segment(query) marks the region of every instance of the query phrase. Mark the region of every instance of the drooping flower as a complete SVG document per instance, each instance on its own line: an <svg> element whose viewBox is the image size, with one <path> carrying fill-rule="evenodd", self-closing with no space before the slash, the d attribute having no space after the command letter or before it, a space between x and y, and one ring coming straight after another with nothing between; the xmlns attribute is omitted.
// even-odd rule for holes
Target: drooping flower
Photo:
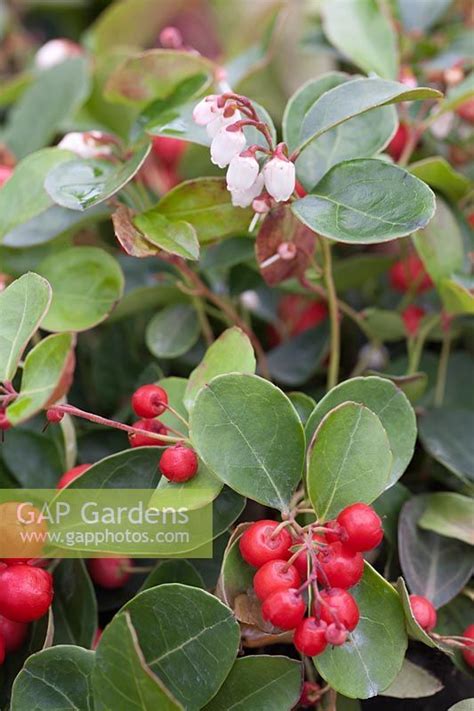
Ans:
<svg viewBox="0 0 474 711"><path fill-rule="evenodd" d="M273 158L268 161L263 169L265 184L268 193L278 202L288 200L295 189L295 166L282 152L277 150Z"/></svg>
<svg viewBox="0 0 474 711"><path fill-rule="evenodd" d="M215 118L219 115L220 111L218 108L217 103L218 95L209 95L204 98L194 107L193 114L193 119L195 123L202 126L206 126Z"/></svg>
<svg viewBox="0 0 474 711"><path fill-rule="evenodd" d="M264 180L263 176L260 172L253 183L248 189L236 189L230 190L231 194L232 204L237 207L247 207L252 204L255 198L260 195L264 187Z"/></svg>
<svg viewBox="0 0 474 711"><path fill-rule="evenodd" d="M246 151L242 154L234 156L230 162L226 175L227 185L229 190L247 190L252 186L256 179L259 172L259 165L255 157L252 153L245 155Z"/></svg>
<svg viewBox="0 0 474 711"><path fill-rule="evenodd" d="M225 126L220 129L213 138L210 149L212 162L222 168L226 167L234 157L240 153L245 147L246 141L242 128L238 128L232 131L232 127Z"/></svg>
<svg viewBox="0 0 474 711"><path fill-rule="evenodd" d="M59 64L72 57L79 56L84 53L81 46L67 39L58 38L47 42L37 51L34 60L35 67L40 70L44 70L49 69L58 64Z"/></svg>

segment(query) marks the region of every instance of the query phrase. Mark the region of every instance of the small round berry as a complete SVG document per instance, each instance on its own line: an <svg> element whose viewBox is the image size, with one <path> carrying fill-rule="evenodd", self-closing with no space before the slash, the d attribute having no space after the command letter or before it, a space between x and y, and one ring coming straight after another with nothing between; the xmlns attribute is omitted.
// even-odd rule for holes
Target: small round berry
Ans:
<svg viewBox="0 0 474 711"><path fill-rule="evenodd" d="M306 550L302 550L296 558L293 563L296 568L303 579L306 579L308 574L308 553ZM312 540L317 543L324 543L326 539L324 535L316 533L313 533ZM303 543L303 539L299 539L295 542L299 544ZM315 552L317 548L315 545Z"/></svg>
<svg viewBox="0 0 474 711"><path fill-rule="evenodd" d="M349 631L354 630L359 621L359 610L356 602L350 593L345 590L337 588L332 588L329 590L321 592L321 601L320 616L328 625L334 622L342 626Z"/></svg>
<svg viewBox="0 0 474 711"><path fill-rule="evenodd" d="M274 626L284 630L290 630L295 628L302 621L306 609L306 605L300 593L294 588L283 590L277 590L266 598L262 606L262 617Z"/></svg>
<svg viewBox="0 0 474 711"><path fill-rule="evenodd" d="M168 403L168 397L166 391L162 388L153 384L148 384L137 389L132 396L132 407L138 417L149 419L156 417L164 412Z"/></svg>
<svg viewBox="0 0 474 711"><path fill-rule="evenodd" d="M323 652L327 645L326 634L327 623L321 620L318 620L314 617L310 617L303 620L296 628L293 641L296 648L299 652L308 656L315 656Z"/></svg>
<svg viewBox="0 0 474 711"><path fill-rule="evenodd" d="M431 631L436 626L437 618L437 614L435 609L431 602L426 597L418 595L410 595L410 605L412 613L417 623L427 632Z"/></svg>
<svg viewBox="0 0 474 711"><path fill-rule="evenodd" d="M126 569L132 565L131 559L127 557L116 557L100 558L91 559L88 564L89 573L93 582L102 587L108 589L117 589L123 587L132 575Z"/></svg>
<svg viewBox="0 0 474 711"><path fill-rule="evenodd" d="M394 161L398 161L402 154L406 144L410 136L410 131L408 127L404 124L400 123L398 128L395 134L387 147L387 151Z"/></svg>
<svg viewBox="0 0 474 711"><path fill-rule="evenodd" d="M49 408L46 412L46 417L49 423L55 424L60 422L64 417L64 413L60 411L53 407L54 408Z"/></svg>
<svg viewBox="0 0 474 711"><path fill-rule="evenodd" d="M469 638L473 641L471 643L467 642L467 646L462 650L462 654L464 659L466 663L469 667L474 668L474 624L470 624L464 631L462 636Z"/></svg>
<svg viewBox="0 0 474 711"><path fill-rule="evenodd" d="M412 254L407 259L399 261L392 265L389 271L389 279L391 287L398 292L405 293L416 283L416 292L419 294L432 288L433 282L425 269L422 261L416 254Z"/></svg>
<svg viewBox="0 0 474 711"><path fill-rule="evenodd" d="M15 622L27 623L41 618L48 610L53 600L53 579L50 573L44 569L28 565L12 565L0 572L0 614Z"/></svg>
<svg viewBox="0 0 474 711"><path fill-rule="evenodd" d="M343 645L346 641L348 636L348 631L343 627L334 623L328 625L326 632L326 640L330 645L335 646L339 646Z"/></svg>
<svg viewBox="0 0 474 711"><path fill-rule="evenodd" d="M424 308L411 304L404 309L401 314L406 334L411 337L417 336L422 321L426 313Z"/></svg>
<svg viewBox="0 0 474 711"><path fill-rule="evenodd" d="M176 167L187 147L186 142L175 138L163 136L154 136L152 139L152 143L153 151L163 165L170 168Z"/></svg>
<svg viewBox="0 0 474 711"><path fill-rule="evenodd" d="M313 682L305 681L303 685L302 693L298 702L298 707L308 708L314 708L315 704L321 699L321 686L318 684Z"/></svg>
<svg viewBox="0 0 474 711"><path fill-rule="evenodd" d="M296 568L292 565L288 566L287 561L275 559L267 562L258 570L254 577L253 582L254 590L257 597L262 601L266 599L270 594L280 589L298 588L301 583L301 578Z"/></svg>
<svg viewBox="0 0 474 711"><path fill-rule="evenodd" d="M364 561L361 554L346 547L341 542L336 542L321 550L318 554L318 560L321 566L321 570L318 570L318 579L323 584L333 587L346 589L351 587L359 582L363 574L364 566Z"/></svg>
<svg viewBox="0 0 474 711"><path fill-rule="evenodd" d="M382 540L383 536L382 521L373 508L363 503L356 503L347 507L338 515L337 520L343 531L343 538L341 539L346 546L353 550L361 552L370 550L378 546Z"/></svg>
<svg viewBox="0 0 474 711"><path fill-rule="evenodd" d="M198 470L199 464L198 458L195 451L179 443L173 446L168 447L162 455L160 460L159 467L162 474L170 481L176 483L186 482L195 476Z"/></svg>
<svg viewBox="0 0 474 711"><path fill-rule="evenodd" d="M29 627L27 623L17 622L10 620L2 615L0 615L0 637L3 638L6 652L13 652L19 649L23 644L27 636Z"/></svg>
<svg viewBox="0 0 474 711"><path fill-rule="evenodd" d="M0 635L0 664L1 666L4 662L6 654L6 651L5 642L1 634Z"/></svg>
<svg viewBox="0 0 474 711"><path fill-rule="evenodd" d="M168 430L164 424L158 420L152 419L142 419L133 423L133 427L142 430L156 434L167 435ZM144 434L134 432L129 434L129 440L131 447L150 446L166 446L166 442L157 438L151 437Z"/></svg>
<svg viewBox="0 0 474 711"><path fill-rule="evenodd" d="M89 464L82 464L74 467L64 473L58 482L56 486L58 490L62 489L68 486L70 483L78 478L93 465Z"/></svg>
<svg viewBox="0 0 474 711"><path fill-rule="evenodd" d="M275 530L279 524L271 520L262 520L252 524L244 533L239 542L239 546L242 557L246 562L255 567L260 567L269 561L279 559L287 560L290 556L289 548L292 544L292 540L290 535L286 528L281 528L276 535Z"/></svg>
<svg viewBox="0 0 474 711"><path fill-rule="evenodd" d="M0 411L0 431L5 431L11 428L11 424L6 415L5 412Z"/></svg>
<svg viewBox="0 0 474 711"><path fill-rule="evenodd" d="M1 558L0 560L5 566L20 565L26 565L30 563L30 562L34 560L33 558Z"/></svg>

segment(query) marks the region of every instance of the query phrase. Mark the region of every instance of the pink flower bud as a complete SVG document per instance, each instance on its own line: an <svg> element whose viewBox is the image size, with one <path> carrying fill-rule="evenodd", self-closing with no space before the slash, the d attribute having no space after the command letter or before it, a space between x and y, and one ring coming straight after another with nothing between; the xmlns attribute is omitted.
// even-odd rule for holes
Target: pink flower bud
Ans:
<svg viewBox="0 0 474 711"><path fill-rule="evenodd" d="M247 190L253 185L259 172L259 165L254 156L248 156L236 155L231 161L228 168L226 177L227 181L228 190Z"/></svg>
<svg viewBox="0 0 474 711"><path fill-rule="evenodd" d="M67 39L55 39L45 43L37 52L35 56L34 63L37 69L42 70L50 69L54 66L63 62L69 58L83 54L81 46Z"/></svg>
<svg viewBox="0 0 474 711"><path fill-rule="evenodd" d="M65 135L57 146L62 149L71 151L80 157L86 159L101 158L108 157L112 152L111 146L104 143L105 134L98 131L92 131L88 132L72 132Z"/></svg>
<svg viewBox="0 0 474 711"><path fill-rule="evenodd" d="M264 181L263 176L260 172L257 176L253 184L249 188L241 190L231 190L232 204L237 207L248 207L262 191L264 186Z"/></svg>
<svg viewBox="0 0 474 711"><path fill-rule="evenodd" d="M195 106L193 112L193 119L196 124L204 126L208 124L214 119L219 116L222 110L218 109L217 104L217 95L208 95Z"/></svg>
<svg viewBox="0 0 474 711"><path fill-rule="evenodd" d="M234 157L240 153L245 148L246 140L242 130L230 131L226 127L222 127L214 137L211 144L211 162L222 168L226 167Z"/></svg>
<svg viewBox="0 0 474 711"><path fill-rule="evenodd" d="M294 163L285 158L276 155L266 163L263 170L265 185L268 192L277 202L288 200L295 188L295 168Z"/></svg>

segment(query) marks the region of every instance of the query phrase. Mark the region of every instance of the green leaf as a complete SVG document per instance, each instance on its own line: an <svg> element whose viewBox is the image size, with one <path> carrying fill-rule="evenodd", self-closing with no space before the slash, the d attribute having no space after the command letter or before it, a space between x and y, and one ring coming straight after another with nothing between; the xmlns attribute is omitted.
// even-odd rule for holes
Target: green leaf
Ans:
<svg viewBox="0 0 474 711"><path fill-rule="evenodd" d="M417 402L425 392L428 386L428 375L424 372L416 372L410 375L395 375L387 373L382 373L375 371L369 370L365 372L368 375L376 376L388 379L396 385L407 397L411 403Z"/></svg>
<svg viewBox="0 0 474 711"><path fill-rule="evenodd" d="M25 347L38 328L47 313L52 297L51 287L47 281L35 273L28 272L8 286L0 295L0 382L11 380L14 376Z"/></svg>
<svg viewBox="0 0 474 711"><path fill-rule="evenodd" d="M190 424L191 439L200 457L219 478L238 492L263 504L286 511L292 495L301 477L304 457L304 431L295 409L283 392L267 381L256 376L243 374L230 374L216 377L198 394L191 413Z"/></svg>
<svg viewBox="0 0 474 711"><path fill-rule="evenodd" d="M104 320L122 295L124 280L122 272L116 260L104 250L96 247L74 247L69 249L53 253L39 264L38 270L49 282L53 290L51 307L41 326L50 331L82 331L91 328Z"/></svg>
<svg viewBox="0 0 474 711"><path fill-rule="evenodd" d="M462 235L453 214L448 205L438 196L435 215L429 225L414 235L414 241L417 251L423 262L426 269L435 283L439 282L462 268L464 260L464 248ZM449 234L449 240L445 236Z"/></svg>
<svg viewBox="0 0 474 711"><path fill-rule="evenodd" d="M345 0L337 2L325 1L322 8L324 31L331 43L353 62L360 67L367 73L373 72L387 79L395 79L398 72L398 56L396 36L392 24L383 11L381 3L376 0L359 0L355 3Z"/></svg>
<svg viewBox="0 0 474 711"><path fill-rule="evenodd" d="M369 280L373 281L386 273L387 270L394 261L393 257L384 255L375 254L362 254L352 256L339 260L334 263L333 275L337 292L343 292L352 289L358 289L364 287Z"/></svg>
<svg viewBox="0 0 474 711"><path fill-rule="evenodd" d="M387 342L403 340L406 338L406 332L404 322L401 316L398 312L375 308L369 308L364 310L363 315L365 325L374 338L378 339L383 342Z"/></svg>
<svg viewBox="0 0 474 711"><path fill-rule="evenodd" d="M441 408L427 411L420 420L420 436L423 446L430 455L462 480L474 482L474 444L472 434L474 426L474 412L466 409L453 410Z"/></svg>
<svg viewBox="0 0 474 711"><path fill-rule="evenodd" d="M434 189L439 191L445 195L451 201L456 202L462 198L472 188L472 183L467 177L453 169L446 159L440 156L432 156L411 164L409 167L411 173L429 185Z"/></svg>
<svg viewBox="0 0 474 711"><path fill-rule="evenodd" d="M328 131L321 137L312 141L302 152L296 160L297 177L306 189L311 189L331 167L342 161L375 155L378 151L385 147L396 130L397 120L394 106L382 107L353 118ZM300 143L300 130L306 114L317 100L327 91L349 80L350 76L339 72L331 72L317 79L308 81L292 96L287 105L283 119L283 135L291 153Z"/></svg>
<svg viewBox="0 0 474 711"><path fill-rule="evenodd" d="M204 589L206 587L202 578L199 573L190 561L181 559L171 559L160 562L147 577L140 589L140 592L165 583L179 583L190 586Z"/></svg>
<svg viewBox="0 0 474 711"><path fill-rule="evenodd" d="M152 49L139 54L128 57L110 76L106 86L105 98L113 103L124 103L143 108L152 101L167 99L182 84L187 80L196 79L198 83L194 82L192 95L197 96L205 91L211 84L213 80L214 66L212 62L201 55L184 50Z"/></svg>
<svg viewBox="0 0 474 711"><path fill-rule="evenodd" d="M54 202L69 209L83 211L109 199L123 188L136 174L144 162L150 150L150 143L134 152L130 159L123 163L118 164L97 160L87 160L75 159L52 169L47 175L44 185L46 191Z"/></svg>
<svg viewBox="0 0 474 711"><path fill-rule="evenodd" d="M416 440L416 418L413 409L404 393L391 382L385 379L372 376L365 378L354 378L346 381L333 388L318 404L307 424L306 431L307 438L309 442L324 416L339 404L349 401L357 402L363 404L378 416L387 434L393 458L392 469L389 481L390 486L401 477L412 457Z"/></svg>
<svg viewBox="0 0 474 711"><path fill-rule="evenodd" d="M182 506L191 510L199 509L214 501L222 491L223 483L200 460L197 474L190 481L180 484L172 483L165 477L161 477L158 485L149 502L149 507L154 507L159 508L165 506L169 506L170 498L170 491L173 495L173 506L178 509Z"/></svg>
<svg viewBox="0 0 474 711"><path fill-rule="evenodd" d="M187 409L191 409L199 391L217 375L236 372L254 374L256 367L256 360L252 345L247 335L239 327L232 327L223 332L215 342L208 348L202 361L190 375L186 390L184 401Z"/></svg>
<svg viewBox="0 0 474 711"><path fill-rule="evenodd" d="M470 578L474 565L474 550L465 543L421 529L418 524L426 508L428 500L425 495L414 497L403 505L399 521L399 557L404 577L411 593L427 597L437 609L456 596Z"/></svg>
<svg viewBox="0 0 474 711"><path fill-rule="evenodd" d="M240 552L239 543L244 531L248 528L250 524L244 523L238 525L232 534L224 553L216 591L223 602L233 609L237 596L253 589L253 580L255 573L255 569L244 561Z"/></svg>
<svg viewBox="0 0 474 711"><path fill-rule="evenodd" d="M18 483L25 488L49 488L54 489L61 475L64 471L63 455L57 443L45 434L24 429L20 427L15 427L10 430L2 446L2 458L9 471Z"/></svg>
<svg viewBox="0 0 474 711"><path fill-rule="evenodd" d="M321 655L313 659L318 671L327 682L340 693L348 697L363 699L375 696L388 687L396 677L401 669L407 646L407 638L403 610L399 596L390 584L366 562L363 579L351 592L359 606L360 620L354 631L350 633L348 642L340 647L329 648Z"/></svg>
<svg viewBox="0 0 474 711"><path fill-rule="evenodd" d="M9 115L6 129L2 136L3 141L18 158L22 158L47 145L51 142L63 122L70 118L87 98L89 91L89 73L88 60L84 57L74 57L40 73L37 79L22 95Z"/></svg>
<svg viewBox="0 0 474 711"><path fill-rule="evenodd" d="M328 323L324 322L316 327L302 332L278 345L268 353L267 362L272 378L285 385L296 386L303 384L316 372L327 354L329 333Z"/></svg>
<svg viewBox="0 0 474 711"><path fill-rule="evenodd" d="M449 711L473 711L474 707L474 697L467 699L463 700L456 703L447 710Z"/></svg>
<svg viewBox="0 0 474 711"><path fill-rule="evenodd" d="M247 233L253 212L249 209L237 208L232 206L230 193L227 189L225 178L200 178L182 183L166 194L160 201L155 211L172 221L185 221L193 226L201 244L209 242L242 232Z"/></svg>
<svg viewBox="0 0 474 711"><path fill-rule="evenodd" d="M158 380L157 384L166 390L168 397L168 404L175 410L187 421L188 414L184 403L184 399L188 383L188 379L172 376ZM169 427L172 427L180 432L186 437L188 433L188 428L180 419L169 410L167 410L160 416L160 420Z"/></svg>
<svg viewBox="0 0 474 711"><path fill-rule="evenodd" d="M200 326L195 309L191 306L184 304L179 304L166 307L160 311L152 318L147 327L145 336L147 345L151 353L159 358L175 358L187 352L198 340L200 332Z"/></svg>
<svg viewBox="0 0 474 711"><path fill-rule="evenodd" d="M474 76L471 72L463 81L453 86L448 90L444 99L432 111L429 117L429 123L431 124L435 122L439 116L447 112L453 111L471 98L474 90Z"/></svg>
<svg viewBox="0 0 474 711"><path fill-rule="evenodd" d="M83 561L79 559L65 559L54 569L54 597L53 602L54 630L54 644L72 644L88 648L92 646L97 629L98 622L97 615L97 601L93 586Z"/></svg>
<svg viewBox="0 0 474 711"><path fill-rule="evenodd" d="M123 489L128 488L147 489L156 487L159 480L159 475L157 471L160 458L163 448L153 447L141 447L120 452L107 457L94 464L80 477L72 482L68 487L74 489Z"/></svg>
<svg viewBox="0 0 474 711"><path fill-rule="evenodd" d="M95 711L108 711L112 708L122 709L126 699L126 711L159 711L177 711L184 708L173 696L160 679L150 668L145 660L129 613L125 612L114 619L105 629L96 652L96 660L92 677L95 706Z"/></svg>
<svg viewBox="0 0 474 711"><path fill-rule="evenodd" d="M258 655L260 656L247 656L236 661L224 683L217 694L203 711L246 711L250 708L254 711L289 711L293 709L299 698L301 691L302 676L300 663L283 656Z"/></svg>
<svg viewBox="0 0 474 711"><path fill-rule="evenodd" d="M337 241L355 244L368 244L389 241L409 234L425 226L433 216L435 208L434 195L429 187L399 167L377 159L361 159L341 163L331 169L307 196L293 203L292 208L297 218L312 230Z"/></svg>
<svg viewBox="0 0 474 711"><path fill-rule="evenodd" d="M52 201L44 188L44 180L52 168L70 161L72 156L70 152L54 148L46 148L24 158L16 167L12 176L0 189L0 240L8 233L19 225L26 223L47 210L52 205Z"/></svg>
<svg viewBox="0 0 474 711"><path fill-rule="evenodd" d="M67 372L71 365L72 350L74 343L73 334L65 333L52 335L42 340L28 353L24 364L19 395L7 409L7 416L12 425L25 421L44 408L49 402L60 398L63 393L62 380L68 376Z"/></svg>
<svg viewBox="0 0 474 711"><path fill-rule="evenodd" d="M197 588L176 584L164 584L141 593L128 603L111 623L111 628L124 613L129 614L147 665L186 709L192 711L202 708L215 694L227 676L235 660L240 639L239 627L230 610L213 596Z"/></svg>
<svg viewBox="0 0 474 711"><path fill-rule="evenodd" d="M399 576L396 587L400 596L402 603L406 620L406 626L409 637L424 644L429 647L434 648L440 648L430 635L419 625L414 616L410 606L409 594L404 579Z"/></svg>
<svg viewBox="0 0 474 711"><path fill-rule="evenodd" d="M441 492L428 495L427 500L427 506L419 521L421 527L447 537L453 538L474 545L474 531L473 527L474 515L474 500L469 497L450 492Z"/></svg>
<svg viewBox="0 0 474 711"><path fill-rule="evenodd" d="M311 397L305 393L299 392L289 392L287 395L298 413L298 414L303 425L305 425L316 406L316 401Z"/></svg>
<svg viewBox="0 0 474 711"><path fill-rule="evenodd" d="M313 140L334 127L358 115L375 108L405 101L441 98L441 93L433 89L420 87L410 89L405 85L400 83L377 78L358 78L340 85L326 92L306 111L304 120L300 132L300 149Z"/></svg>
<svg viewBox="0 0 474 711"><path fill-rule="evenodd" d="M383 691L380 695L402 699L409 698L422 698L434 695L443 689L443 685L441 681L423 668L405 659L398 675L388 688Z"/></svg>
<svg viewBox="0 0 474 711"><path fill-rule="evenodd" d="M440 295L445 309L450 315L474 314L474 296L472 292L472 288L468 288L454 279L443 279L439 285Z"/></svg>
<svg viewBox="0 0 474 711"><path fill-rule="evenodd" d="M183 221L173 221L169 220L160 213L156 207L146 212L136 216L133 221L135 225L143 234L146 239L150 242L166 252L180 256L186 259L198 260L199 256L199 244L196 232L193 226L187 222Z"/></svg>
<svg viewBox="0 0 474 711"><path fill-rule="evenodd" d="M73 646L65 645L58 645L34 654L27 659L23 668L14 682L12 696L11 711L23 711L27 708L36 711L43 709L57 709L63 711L93 711L92 693L90 679L94 663L94 652Z"/></svg>
<svg viewBox="0 0 474 711"><path fill-rule="evenodd" d="M381 496L374 502L373 507L383 521L384 537L392 547L396 547L397 543L398 520L401 509L404 503L409 499L411 495L408 489L402 484L397 482L390 488L383 492Z"/></svg>
<svg viewBox="0 0 474 711"><path fill-rule="evenodd" d="M454 633L461 634L472 621L472 601L468 595L461 593L449 603L438 610L437 613L438 620L435 630L438 634L443 635L450 636ZM472 668L468 667L459 648L455 649L452 658L453 664L465 673L472 674ZM451 653L453 652L453 648L451 648Z"/></svg>
<svg viewBox="0 0 474 711"><path fill-rule="evenodd" d="M345 506L357 502L372 503L385 489L391 469L392 459L388 437L379 418L365 406L347 401L328 412L319 425L311 444L308 455L307 486L310 499L319 520L327 520L335 517Z"/></svg>
<svg viewBox="0 0 474 711"><path fill-rule="evenodd" d="M432 0L428 3L424 2L412 2L412 0L398 0L398 6L404 29L409 32L416 31L423 33L435 24L444 13L452 2L452 0Z"/></svg>

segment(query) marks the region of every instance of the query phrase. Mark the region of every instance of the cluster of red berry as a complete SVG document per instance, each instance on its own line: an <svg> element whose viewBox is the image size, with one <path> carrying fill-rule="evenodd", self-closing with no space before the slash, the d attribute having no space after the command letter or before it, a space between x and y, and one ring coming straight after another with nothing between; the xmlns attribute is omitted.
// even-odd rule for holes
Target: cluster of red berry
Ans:
<svg viewBox="0 0 474 711"><path fill-rule="evenodd" d="M29 623L39 619L45 615L52 603L53 597L53 579L51 573L36 565L29 559L2 559L0 563L0 664L2 664L7 653L15 651L21 647L27 636Z"/></svg>
<svg viewBox="0 0 474 711"><path fill-rule="evenodd" d="M254 523L245 531L240 540L240 551L245 561L258 569L253 580L255 594L262 603L262 617L274 626L283 630L295 630L293 642L302 655L315 656L323 652L327 645L342 645L359 622L358 604L348 590L359 582L363 574L364 562L361 553L372 549L379 545L384 535L380 518L370 506L358 502L344 509L335 520L320 526L316 524L309 527L305 533L296 535L286 523L264 520ZM311 613L306 616L308 607Z"/></svg>

